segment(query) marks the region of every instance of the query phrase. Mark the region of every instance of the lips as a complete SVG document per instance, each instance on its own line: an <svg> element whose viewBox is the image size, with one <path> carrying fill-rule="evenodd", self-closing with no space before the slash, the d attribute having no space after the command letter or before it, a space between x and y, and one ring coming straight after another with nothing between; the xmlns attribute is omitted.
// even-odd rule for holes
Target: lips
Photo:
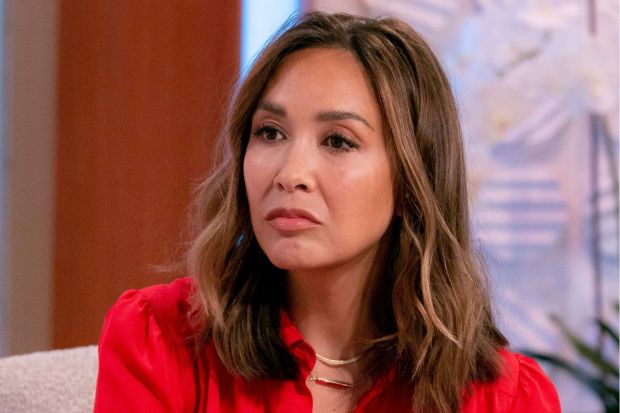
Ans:
<svg viewBox="0 0 620 413"><path fill-rule="evenodd" d="M286 232L296 231L306 229L320 225L320 221L313 215L309 212L301 209L289 208L275 208L266 215L265 220L271 224L275 229Z"/></svg>

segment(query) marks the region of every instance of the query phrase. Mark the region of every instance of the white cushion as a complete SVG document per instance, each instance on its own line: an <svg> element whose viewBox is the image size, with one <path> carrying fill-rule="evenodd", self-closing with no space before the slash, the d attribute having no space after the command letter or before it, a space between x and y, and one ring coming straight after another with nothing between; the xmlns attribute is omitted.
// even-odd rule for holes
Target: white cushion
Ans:
<svg viewBox="0 0 620 413"><path fill-rule="evenodd" d="M59 412L72 413L92 412L93 408L98 365L97 345L60 350L39 352L22 355L0 358L0 413L20 413Z"/></svg>

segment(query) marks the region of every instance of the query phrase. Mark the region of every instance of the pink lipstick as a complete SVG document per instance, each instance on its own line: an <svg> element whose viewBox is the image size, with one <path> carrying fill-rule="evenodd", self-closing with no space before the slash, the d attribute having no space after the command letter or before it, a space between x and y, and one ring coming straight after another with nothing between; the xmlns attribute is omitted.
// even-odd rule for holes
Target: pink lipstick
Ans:
<svg viewBox="0 0 620 413"><path fill-rule="evenodd" d="M311 228L320 225L320 221L309 212L302 209L290 208L275 208L268 212L265 219L268 223L276 229L285 232L291 232Z"/></svg>

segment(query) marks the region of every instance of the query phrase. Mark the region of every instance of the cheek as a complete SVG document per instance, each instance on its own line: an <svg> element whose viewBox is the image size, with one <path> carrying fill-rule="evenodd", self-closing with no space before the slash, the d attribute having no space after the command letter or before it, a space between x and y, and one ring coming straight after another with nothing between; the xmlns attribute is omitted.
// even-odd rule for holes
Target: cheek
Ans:
<svg viewBox="0 0 620 413"><path fill-rule="evenodd" d="M251 213L253 214L257 208L257 203L260 198L261 188L263 188L266 177L266 168L259 162L260 160L256 155L254 150L252 150L250 145L246 152L243 163L243 173L246 193L247 195Z"/></svg>
<svg viewBox="0 0 620 413"><path fill-rule="evenodd" d="M380 183L374 182L373 185L369 185L366 191L359 196L360 212L359 220L365 220L370 225L378 227L377 230L386 229L392 218L394 210L393 195L391 189L391 183Z"/></svg>
<svg viewBox="0 0 620 413"><path fill-rule="evenodd" d="M344 177L340 181L340 185L333 187L330 203L337 212L339 221L345 224L350 232L356 232L361 238L369 237L374 238L382 236L392 219L394 212L393 183L390 171L386 168L370 168L366 171L362 171L354 176Z"/></svg>
<svg viewBox="0 0 620 413"><path fill-rule="evenodd" d="M265 156L261 153L260 148L257 148L250 142L243 158L243 179L245 182L245 187L248 194L251 192L259 192L262 184L264 183L268 171L265 164Z"/></svg>

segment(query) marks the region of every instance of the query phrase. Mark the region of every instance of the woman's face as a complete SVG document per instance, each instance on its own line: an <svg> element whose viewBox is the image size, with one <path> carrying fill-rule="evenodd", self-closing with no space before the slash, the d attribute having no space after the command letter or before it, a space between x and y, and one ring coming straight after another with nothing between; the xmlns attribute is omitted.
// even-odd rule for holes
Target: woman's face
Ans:
<svg viewBox="0 0 620 413"><path fill-rule="evenodd" d="M244 160L244 176L253 229L259 244L274 265L287 270L309 270L335 267L373 258L382 237L386 232L394 212L393 178L383 136L381 115L362 66L349 51L331 48L313 48L295 52L286 57L270 81L252 119L251 133Z"/></svg>

